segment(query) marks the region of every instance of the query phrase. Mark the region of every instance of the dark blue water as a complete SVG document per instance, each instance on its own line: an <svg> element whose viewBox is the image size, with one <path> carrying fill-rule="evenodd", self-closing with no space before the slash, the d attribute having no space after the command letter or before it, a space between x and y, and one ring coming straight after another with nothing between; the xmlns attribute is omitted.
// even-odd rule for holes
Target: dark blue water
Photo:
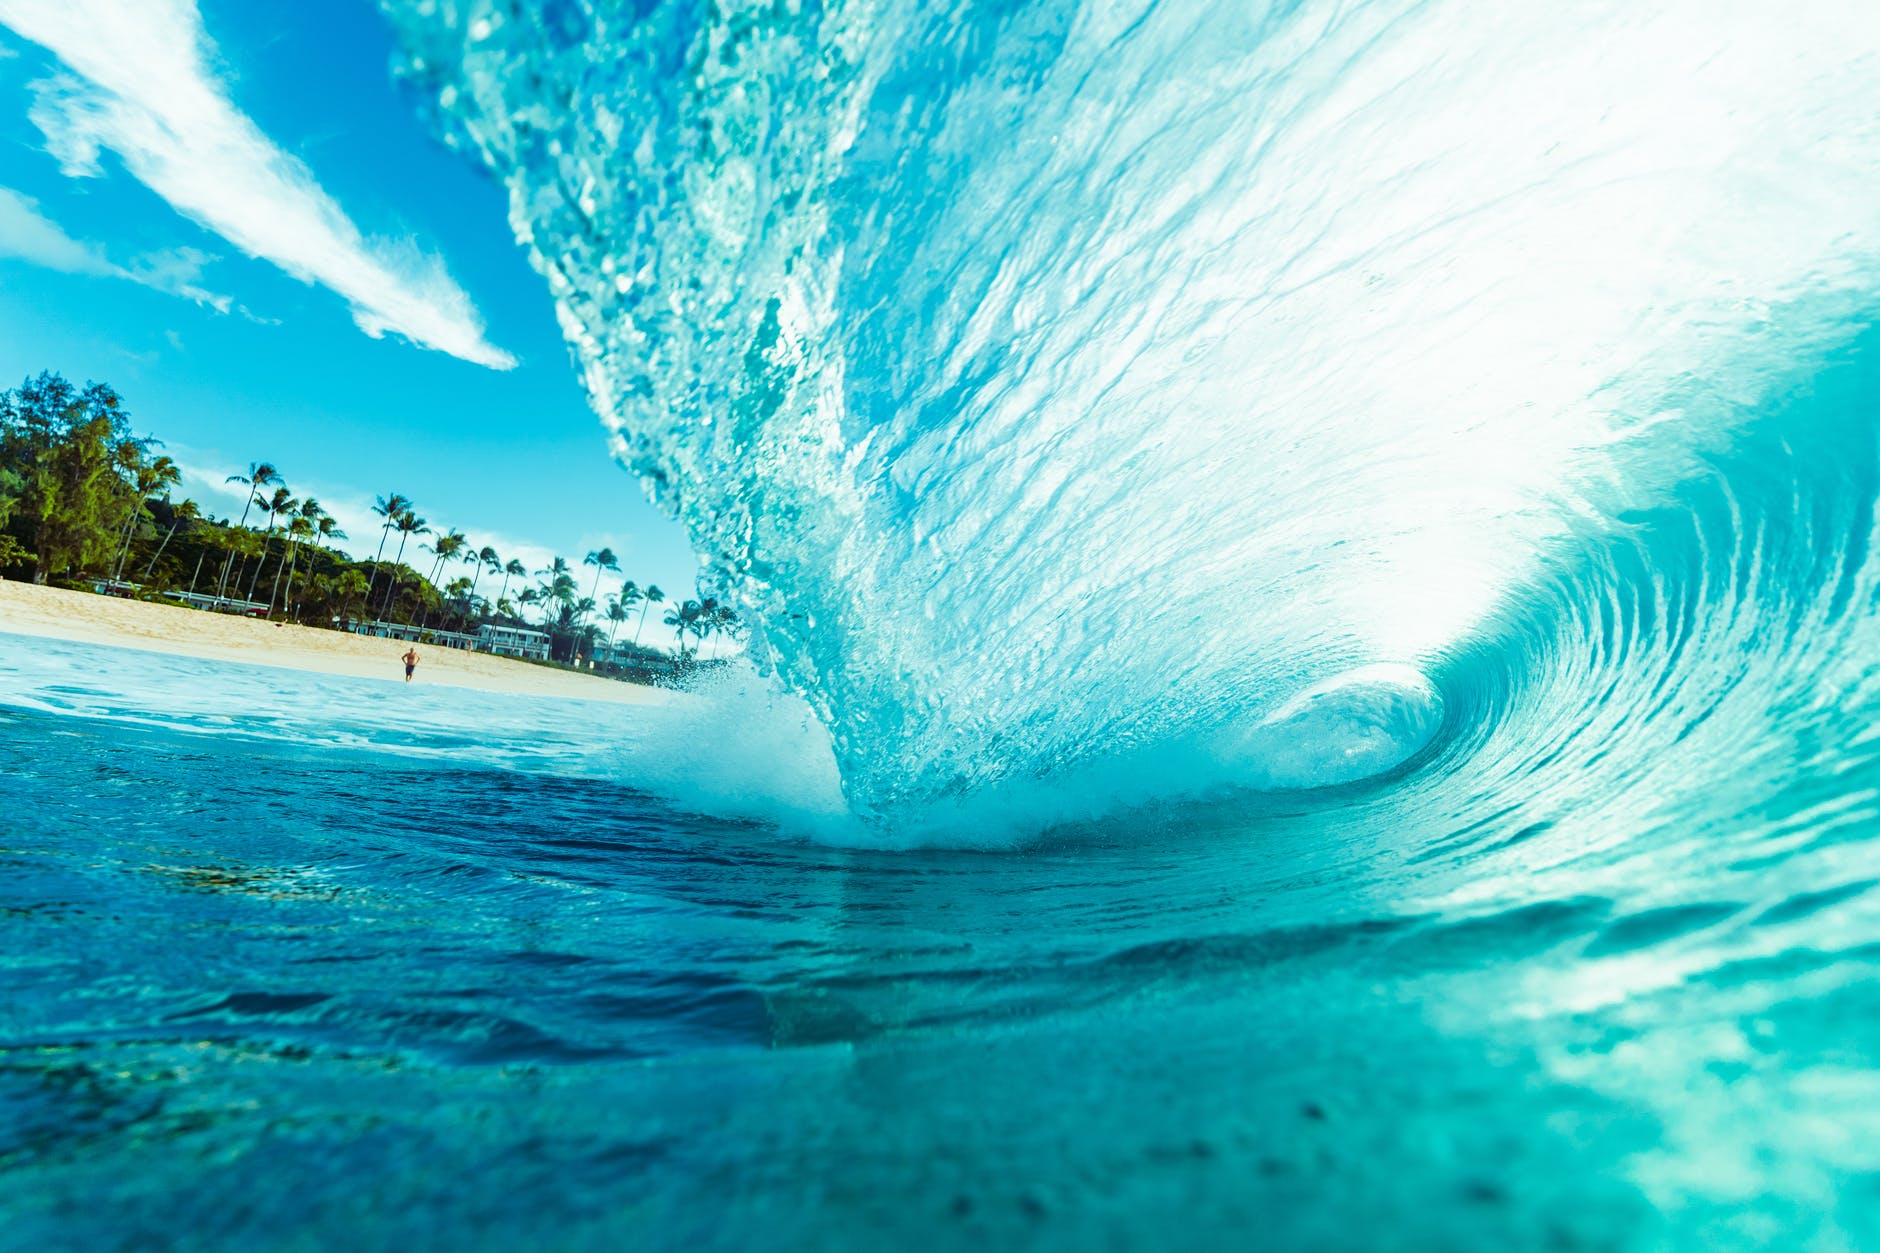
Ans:
<svg viewBox="0 0 1880 1253"><path fill-rule="evenodd" d="M1378 820L1376 796L1152 806L1000 852L841 849L791 836L774 822L704 816L562 755L517 765L429 751L458 705L497 744L506 732L481 701L614 737L637 710L432 689L416 693L395 747L358 747L212 729L202 711L235 690L303 691L310 733L323 710L408 698L404 688L0 637L14 703L0 713L0 1245L22 1249L1164 1248L1861 1247L1880 1239L1880 1120L1873 864L1864 840L1768 868L1794 841L1777 830L1737 842L1709 892L1651 904L1684 870L1667 859L1654 886L1626 856L1562 840L1571 823L1458 835L1466 856ZM180 685L197 694L195 712L147 701ZM1483 871L1518 853L1530 869L1485 885Z"/></svg>

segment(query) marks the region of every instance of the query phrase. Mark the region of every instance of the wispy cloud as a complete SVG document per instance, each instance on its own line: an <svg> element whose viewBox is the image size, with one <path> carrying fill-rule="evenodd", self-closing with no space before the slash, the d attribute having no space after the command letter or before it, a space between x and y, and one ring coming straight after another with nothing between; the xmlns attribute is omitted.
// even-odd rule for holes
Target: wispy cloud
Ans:
<svg viewBox="0 0 1880 1253"><path fill-rule="evenodd" d="M214 50L194 0L0 0L0 23L54 52L70 71L36 84L32 118L68 175L96 176L103 151L115 152L129 172L190 219L305 282L321 284L348 300L356 324L375 338L388 332L477 364L507 370L515 359L487 341L475 306L438 259L405 242L367 239L301 161L282 150L234 105L212 64Z"/></svg>
<svg viewBox="0 0 1880 1253"><path fill-rule="evenodd" d="M25 261L58 272L121 278L228 313L232 302L228 296L215 293L200 285L203 269L213 258L193 248L139 256L126 265L115 264L97 244L73 238L42 212L36 202L15 190L0 186L0 257Z"/></svg>
<svg viewBox="0 0 1880 1253"><path fill-rule="evenodd" d="M0 256L21 260L63 273L117 276L119 272L97 246L71 237L57 224L42 214L33 200L11 189L0 188Z"/></svg>

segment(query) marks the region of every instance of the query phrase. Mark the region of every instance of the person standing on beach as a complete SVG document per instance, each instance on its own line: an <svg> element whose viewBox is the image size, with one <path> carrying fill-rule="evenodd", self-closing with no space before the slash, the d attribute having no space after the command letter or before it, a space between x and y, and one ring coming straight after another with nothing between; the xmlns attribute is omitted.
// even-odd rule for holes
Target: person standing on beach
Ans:
<svg viewBox="0 0 1880 1253"><path fill-rule="evenodd" d="M419 660L419 654L414 644L402 657L405 668L405 680L408 684L412 679L417 664Z"/></svg>

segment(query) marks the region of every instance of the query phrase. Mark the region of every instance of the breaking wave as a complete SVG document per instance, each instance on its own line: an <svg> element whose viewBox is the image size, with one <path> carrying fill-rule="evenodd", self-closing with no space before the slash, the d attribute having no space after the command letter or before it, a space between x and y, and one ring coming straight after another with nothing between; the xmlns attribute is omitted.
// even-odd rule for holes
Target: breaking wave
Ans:
<svg viewBox="0 0 1880 1253"><path fill-rule="evenodd" d="M1370 805L1424 812L1445 833L1508 808L1624 811L1626 831L1666 810L1705 825L1759 809L1801 777L1840 796L1871 760L1875 464L1870 322L1880 270L1880 118L1872 107L1880 12L1855 3L1591 5L1546 12L1463 2L1007 4L847 0L797 7L641 1L386 0L416 93L509 190L514 229L544 276L619 457L687 527L716 580L754 622L754 649L827 723L851 804L877 819L992 814L1042 789L1129 805L1171 794L1369 787Z"/></svg>

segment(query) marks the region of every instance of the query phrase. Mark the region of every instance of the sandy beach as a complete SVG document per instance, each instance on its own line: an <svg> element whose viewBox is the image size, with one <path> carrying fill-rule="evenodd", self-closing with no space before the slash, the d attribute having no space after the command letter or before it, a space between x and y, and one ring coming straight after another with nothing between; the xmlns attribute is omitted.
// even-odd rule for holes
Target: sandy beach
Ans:
<svg viewBox="0 0 1880 1253"><path fill-rule="evenodd" d="M0 634L47 637L219 660L402 683L400 657L410 645L402 642L7 581L0 581ZM420 645L421 660L414 683L618 703L664 703L675 695L660 689L548 668L518 660Z"/></svg>

